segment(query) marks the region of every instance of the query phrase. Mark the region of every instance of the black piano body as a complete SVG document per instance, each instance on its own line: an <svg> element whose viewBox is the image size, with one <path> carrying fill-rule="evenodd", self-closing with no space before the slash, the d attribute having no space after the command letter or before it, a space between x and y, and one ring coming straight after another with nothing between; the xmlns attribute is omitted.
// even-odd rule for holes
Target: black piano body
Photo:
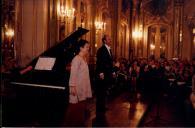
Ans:
<svg viewBox="0 0 195 128"><path fill-rule="evenodd" d="M34 83L35 87L41 87L41 85L46 85L42 87L60 89L65 90L66 87L68 83L67 78L69 71L65 69L70 63L75 54L75 48L80 37L87 33L89 31L83 28L78 28L77 30L72 33L63 40L56 45L47 50L43 53L31 61L27 66L27 67L32 66L32 70L28 71L25 73L21 75L16 76L12 79L11 84L18 85L22 85L33 86ZM49 58L55 58L55 62L53 68L52 66L52 70L35 70L35 65L36 65L39 58L42 58L40 57Z"/></svg>
<svg viewBox="0 0 195 128"><path fill-rule="evenodd" d="M60 125L59 121L64 118L60 118L64 115L64 111L68 104L69 89L68 86L69 74L70 72L67 67L70 63L72 59L75 55L75 48L80 37L87 33L89 30L83 28L79 28L73 32L69 35L63 40L56 45L50 48L34 59L26 66L27 70L30 66L31 69L21 74L21 72L14 76L10 82L9 87L13 90L14 98L10 101L6 100L4 104L7 109L4 112L4 126L33 126L37 124L40 126L56 126ZM55 61L52 70L35 70L35 67L38 62L39 58L43 58L55 58Z"/></svg>

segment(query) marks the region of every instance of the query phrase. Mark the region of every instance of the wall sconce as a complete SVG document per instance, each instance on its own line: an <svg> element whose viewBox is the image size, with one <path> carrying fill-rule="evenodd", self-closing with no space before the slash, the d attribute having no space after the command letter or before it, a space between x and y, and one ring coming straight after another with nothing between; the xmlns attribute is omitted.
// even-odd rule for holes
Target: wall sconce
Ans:
<svg viewBox="0 0 195 128"><path fill-rule="evenodd" d="M95 26L97 30L101 30L105 28L106 23L98 21L96 21L95 24Z"/></svg>
<svg viewBox="0 0 195 128"><path fill-rule="evenodd" d="M135 30L135 32L134 30L132 34L133 38L138 39L136 38L140 39L142 36L142 31Z"/></svg>
<svg viewBox="0 0 195 128"><path fill-rule="evenodd" d="M136 39L141 39L142 38L142 34L143 26L141 25L140 24L138 28L135 28L135 29L132 33L133 38Z"/></svg>
<svg viewBox="0 0 195 128"><path fill-rule="evenodd" d="M135 28L135 29L132 33L133 38L137 39L141 39L142 38L142 34L143 26L141 25L140 24L138 28Z"/></svg>
<svg viewBox="0 0 195 128"><path fill-rule="evenodd" d="M154 44L150 44L151 51L152 50L156 49L155 48L155 45Z"/></svg>
<svg viewBox="0 0 195 128"><path fill-rule="evenodd" d="M9 38L11 39L14 35L14 30L10 28L7 28L6 32L5 30L5 35Z"/></svg>

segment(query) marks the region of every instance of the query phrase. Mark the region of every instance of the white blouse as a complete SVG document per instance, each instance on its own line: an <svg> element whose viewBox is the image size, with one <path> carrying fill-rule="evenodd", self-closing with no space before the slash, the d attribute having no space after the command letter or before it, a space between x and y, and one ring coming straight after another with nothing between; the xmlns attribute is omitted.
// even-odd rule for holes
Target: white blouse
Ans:
<svg viewBox="0 0 195 128"><path fill-rule="evenodd" d="M76 103L80 101L82 101L88 98L91 98L92 96L91 85L90 81L89 70L87 62L81 57L78 55L74 57L71 64L71 70L69 82L69 86L76 86L76 92L77 90L76 96L74 96L70 94L69 102L72 103Z"/></svg>

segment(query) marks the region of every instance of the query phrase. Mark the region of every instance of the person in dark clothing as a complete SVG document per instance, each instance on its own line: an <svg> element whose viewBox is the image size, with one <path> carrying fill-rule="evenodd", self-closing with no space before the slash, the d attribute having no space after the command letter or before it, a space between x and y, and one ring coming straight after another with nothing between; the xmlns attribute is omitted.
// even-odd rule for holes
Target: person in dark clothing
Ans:
<svg viewBox="0 0 195 128"><path fill-rule="evenodd" d="M113 60L112 53L110 48L111 44L111 40L109 36L108 35L104 35L102 39L102 41L103 45L98 49L97 54L96 71L96 80L97 78L96 87L96 118L104 116L106 109L106 93L112 79L113 76L114 78L116 74L113 71Z"/></svg>
<svg viewBox="0 0 195 128"><path fill-rule="evenodd" d="M140 72L138 80L138 87L141 93L144 93L145 89L144 91L146 85L145 80L145 79L147 75L146 76L147 69L146 64L142 63L140 66ZM144 85L145 85L145 86L144 87Z"/></svg>
<svg viewBox="0 0 195 128"><path fill-rule="evenodd" d="M140 68L137 63L137 61L135 61L129 69L129 74L131 77L131 82L132 90L131 88L132 92L136 93L137 89L137 80L139 76Z"/></svg>

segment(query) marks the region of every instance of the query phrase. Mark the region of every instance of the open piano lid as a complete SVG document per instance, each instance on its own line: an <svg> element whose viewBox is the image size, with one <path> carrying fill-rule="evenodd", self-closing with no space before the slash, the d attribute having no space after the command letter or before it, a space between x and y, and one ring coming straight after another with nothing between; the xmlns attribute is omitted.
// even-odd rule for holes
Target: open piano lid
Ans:
<svg viewBox="0 0 195 128"><path fill-rule="evenodd" d="M50 48L44 52L32 61L29 65L30 65L34 67L37 61L40 56L47 57L60 57L65 53L67 52L67 54L74 54L74 48L75 48L77 44L76 43L78 42L79 38L86 34L86 33L90 31L89 30L79 27L78 29L74 31L57 44L54 46ZM73 59L70 57L66 58L65 57L66 61L70 61Z"/></svg>
<svg viewBox="0 0 195 128"><path fill-rule="evenodd" d="M12 80L11 79L11 84L18 85L36 86L54 88L62 89L63 88L68 84L69 73L66 69L66 67L71 61L75 55L75 48L77 45L79 38L88 32L89 30L82 28L78 28L78 29L70 34L56 45L50 48L31 61L28 65L26 69L27 69L27 72L23 73L23 74L16 77ZM55 60L52 70L35 70L35 67L39 59L40 58L54 58ZM30 70L29 69L28 71L29 67L31 67Z"/></svg>

